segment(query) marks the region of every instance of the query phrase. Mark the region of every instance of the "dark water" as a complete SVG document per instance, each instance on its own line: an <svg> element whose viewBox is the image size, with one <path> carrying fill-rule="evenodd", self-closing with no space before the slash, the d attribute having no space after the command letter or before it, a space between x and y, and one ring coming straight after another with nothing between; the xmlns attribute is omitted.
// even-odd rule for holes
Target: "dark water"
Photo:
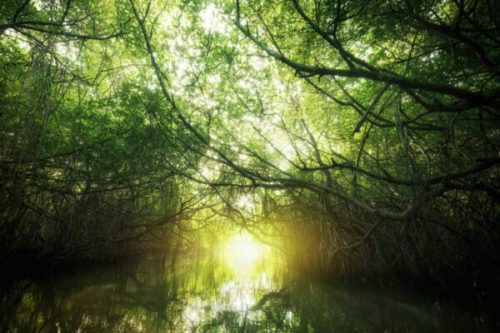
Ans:
<svg viewBox="0 0 500 333"><path fill-rule="evenodd" d="M0 331L5 332L494 332L495 320L478 310L442 298L394 291L324 285L297 278L292 269L275 253L264 251L251 254L237 248L229 248L145 259L125 265L103 268L88 268L61 274L44 273L34 278L27 278L4 286L0 292Z"/></svg>

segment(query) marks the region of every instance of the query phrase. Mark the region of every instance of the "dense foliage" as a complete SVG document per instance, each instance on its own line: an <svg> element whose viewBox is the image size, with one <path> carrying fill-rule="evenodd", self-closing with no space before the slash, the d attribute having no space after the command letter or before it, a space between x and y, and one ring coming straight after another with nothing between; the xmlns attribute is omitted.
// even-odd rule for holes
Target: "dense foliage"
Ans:
<svg viewBox="0 0 500 333"><path fill-rule="evenodd" d="M307 253L306 261L316 258L322 270L355 276L368 275L464 282L495 278L485 274L491 265L498 265L499 225L499 186L500 39L500 4L490 0L250 1L18 1L10 0L0 6L0 120L0 236L3 241L2 255L26 250L83 253L81 248L114 249L118 243L139 237L164 234L164 227L185 224L198 227L224 216L265 238L263 231L285 237L285 251Z"/></svg>

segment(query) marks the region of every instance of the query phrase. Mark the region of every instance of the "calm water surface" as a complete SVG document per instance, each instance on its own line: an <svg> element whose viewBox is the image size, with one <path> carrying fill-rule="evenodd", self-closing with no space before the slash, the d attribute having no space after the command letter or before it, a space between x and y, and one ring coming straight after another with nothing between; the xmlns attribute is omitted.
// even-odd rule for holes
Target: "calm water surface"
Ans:
<svg viewBox="0 0 500 333"><path fill-rule="evenodd" d="M215 249L146 259L132 264L52 275L49 271L41 277L26 279L4 286L0 292L0 331L5 332L385 332L494 332L494 318L446 299L394 291L324 285L298 278L279 255L244 235L238 235L226 244Z"/></svg>

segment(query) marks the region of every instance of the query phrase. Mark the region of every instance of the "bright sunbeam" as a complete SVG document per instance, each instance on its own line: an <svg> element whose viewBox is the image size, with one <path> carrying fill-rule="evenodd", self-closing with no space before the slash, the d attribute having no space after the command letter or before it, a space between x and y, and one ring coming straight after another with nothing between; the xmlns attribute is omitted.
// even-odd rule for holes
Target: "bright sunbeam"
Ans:
<svg viewBox="0 0 500 333"><path fill-rule="evenodd" d="M254 263L259 259L268 251L268 247L255 240L252 236L245 232L240 232L229 239L226 244L225 248L225 252L229 263L239 278L246 278L250 277Z"/></svg>

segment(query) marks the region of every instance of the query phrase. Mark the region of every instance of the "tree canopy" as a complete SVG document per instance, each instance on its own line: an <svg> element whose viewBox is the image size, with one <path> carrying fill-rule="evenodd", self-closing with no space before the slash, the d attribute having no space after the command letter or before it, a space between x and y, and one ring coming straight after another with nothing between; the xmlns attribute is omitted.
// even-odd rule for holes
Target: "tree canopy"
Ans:
<svg viewBox="0 0 500 333"><path fill-rule="evenodd" d="M110 246L138 236L159 234L160 227L189 219L204 226L214 216L230 218L254 231L265 225L285 225L278 233L288 234L298 226L315 229L324 259L345 270L336 256L347 251L360 260L368 250L386 267L415 267L418 258L428 257L438 249L446 249L454 264L472 256L498 251L499 184L500 44L500 4L489 0L365 0L341 1L313 0L272 1L52 0L7 0L0 5L0 185L0 234L9 250L35 244L74 249L88 243Z"/></svg>

